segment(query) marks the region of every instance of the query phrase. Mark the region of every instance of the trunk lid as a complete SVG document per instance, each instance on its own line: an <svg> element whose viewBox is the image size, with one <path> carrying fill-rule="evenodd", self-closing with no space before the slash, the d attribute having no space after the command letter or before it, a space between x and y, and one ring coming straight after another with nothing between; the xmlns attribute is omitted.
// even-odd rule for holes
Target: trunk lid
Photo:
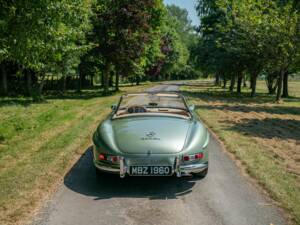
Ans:
<svg viewBox="0 0 300 225"><path fill-rule="evenodd" d="M191 121L183 119L178 118L166 117L135 117L131 118L124 118L111 121L114 133L114 138L119 150L126 154L173 154L182 151L184 146L185 142L191 123Z"/></svg>

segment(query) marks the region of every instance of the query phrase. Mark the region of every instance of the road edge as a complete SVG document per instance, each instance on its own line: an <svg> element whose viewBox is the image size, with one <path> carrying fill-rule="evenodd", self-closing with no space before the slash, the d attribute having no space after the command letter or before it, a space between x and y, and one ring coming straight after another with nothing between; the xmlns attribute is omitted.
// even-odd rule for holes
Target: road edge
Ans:
<svg viewBox="0 0 300 225"><path fill-rule="evenodd" d="M277 208L279 212L286 221L288 225L297 225L289 214L287 209L282 206L282 204L274 199L266 188L259 184L258 180L250 175L247 171L247 167L243 163L235 154L231 152L227 149L226 145L213 129L213 128L207 125L206 122L201 119L207 129L212 136L217 142L220 146L223 152L231 159L241 175L242 176L246 178L247 183L254 187L257 191L265 197L267 201L268 201Z"/></svg>

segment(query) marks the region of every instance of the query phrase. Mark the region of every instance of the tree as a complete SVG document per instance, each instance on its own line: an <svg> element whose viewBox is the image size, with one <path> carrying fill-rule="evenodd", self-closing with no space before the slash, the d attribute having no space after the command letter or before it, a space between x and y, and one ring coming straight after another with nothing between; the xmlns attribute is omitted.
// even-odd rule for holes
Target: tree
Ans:
<svg viewBox="0 0 300 225"><path fill-rule="evenodd" d="M202 39L198 49L198 63L204 68L211 73L217 74L221 73L231 74L231 85L230 89L232 92L237 76L238 84L237 91L241 92L242 74L247 71L250 75L252 93L251 96L255 96L256 90L256 80L263 71L269 71L268 81L270 92L273 87L273 78L272 74L277 70L277 100L281 98L283 81L285 81L285 92L284 96L287 96L288 72L289 65L293 64L299 49L299 14L296 8L300 6L293 1L246 0L242 1L208 0L199 1L197 9L201 19L201 26L199 30ZM270 71L271 67L273 71Z"/></svg>
<svg viewBox="0 0 300 225"><path fill-rule="evenodd" d="M118 70L116 74L125 73L122 75L127 75L135 71L136 65L139 65L141 57L144 53L146 46L149 42L152 31L159 27L163 11L162 1L158 0L148 0L144 1L134 0L135 1L123 0L98 0L94 10L96 15L93 21L94 27L94 41L97 45L96 47L102 57L104 68L103 74L104 78L104 92L108 93L110 70L114 64Z"/></svg>
<svg viewBox="0 0 300 225"><path fill-rule="evenodd" d="M60 1L40 0L38 1L1 1L1 32L0 37L1 43L0 62L1 64L4 60L16 62L20 67L32 70L37 76L40 82L36 93L41 94L43 87L46 74L72 72L74 67L78 65L80 55L88 48L84 42L85 38L85 33L90 29L89 19L91 12L91 0L84 0L70 1L64 0Z"/></svg>

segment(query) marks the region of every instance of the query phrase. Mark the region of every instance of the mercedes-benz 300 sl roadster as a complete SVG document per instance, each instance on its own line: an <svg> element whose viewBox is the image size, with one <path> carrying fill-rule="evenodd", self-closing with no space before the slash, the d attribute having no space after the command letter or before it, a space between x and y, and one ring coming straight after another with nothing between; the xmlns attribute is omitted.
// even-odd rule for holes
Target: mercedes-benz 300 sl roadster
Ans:
<svg viewBox="0 0 300 225"><path fill-rule="evenodd" d="M208 169L208 152L207 148L209 141L209 134L206 128L199 119L194 111L194 105L188 106L186 101L183 95L177 93L157 92L150 92L146 93L124 94L120 99L117 105L112 106L112 111L109 115L98 127L93 136L93 159L97 174L101 176L102 172L119 174L122 179L126 176L169 176L176 175L177 177L194 175L202 178L206 176Z"/></svg>

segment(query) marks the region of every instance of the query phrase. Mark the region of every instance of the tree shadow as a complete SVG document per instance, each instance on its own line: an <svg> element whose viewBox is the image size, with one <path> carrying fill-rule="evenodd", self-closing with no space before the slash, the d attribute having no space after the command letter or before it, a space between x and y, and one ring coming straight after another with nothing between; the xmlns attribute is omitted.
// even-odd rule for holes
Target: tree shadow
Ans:
<svg viewBox="0 0 300 225"><path fill-rule="evenodd" d="M25 99L9 98L0 98L0 107L15 105L19 105L25 107L27 107L31 105L32 103L33 105L33 100L29 99ZM39 103L41 102L37 103L35 104L41 104Z"/></svg>
<svg viewBox="0 0 300 225"><path fill-rule="evenodd" d="M103 174L101 178L97 178L93 164L92 148L90 146L87 150L67 174L64 179L64 185L73 191L81 194L94 197L94 200L107 199L118 197L147 198L151 200L158 199L175 199L180 196L190 193L197 180L196 178L187 177L183 178L169 177L126 177L122 180L118 175L108 174Z"/></svg>
<svg viewBox="0 0 300 225"><path fill-rule="evenodd" d="M101 92L103 91L95 89L91 89L89 90L85 90L80 92L76 91L69 91L64 93L54 92L49 92L45 94L45 99L50 100L50 99L61 100L68 99L73 100L71 99L78 100L86 100L106 96ZM115 92L110 92L110 94L113 94Z"/></svg>
<svg viewBox="0 0 300 225"><path fill-rule="evenodd" d="M204 101L212 100L216 100L220 102L229 103L244 103L249 104L253 103L257 104L274 103L275 101L275 97L276 96L265 93L257 93L255 97L251 97L249 92L244 92L239 94L235 92L233 93L232 93L227 90L219 88L221 87L216 87L213 85L209 87L205 85L203 85L201 89L197 90L182 91L183 94L187 97L195 98L199 98L203 100ZM283 98L284 102L300 102L300 97L292 97L292 96L288 98Z"/></svg>
<svg viewBox="0 0 300 225"><path fill-rule="evenodd" d="M88 89L90 90L85 90L80 92L76 91L66 91L65 93L54 91L49 91L45 93L39 101L34 101L32 98L28 97L18 97L20 96L12 97L4 97L0 98L0 107L8 106L13 105L18 105L22 106L27 107L33 104L47 104L49 99L50 100L87 100L95 98L103 97L107 96L109 95L104 95L101 91L102 90L94 89ZM117 93L118 92L112 91L108 94L113 95Z"/></svg>
<svg viewBox="0 0 300 225"><path fill-rule="evenodd" d="M33 99L29 97L16 96L4 97L0 97L0 107L12 105L20 105L26 107L27 107L33 104L46 104L48 99L49 100L87 100L95 98L110 96L114 95L118 93L123 93L122 88L125 87L132 87L137 85L125 84L124 85L120 85L121 90L119 91L115 91L112 87L107 95L103 93L101 88L99 87L94 87L89 89L85 89L81 91L72 90L68 90L64 92L58 91L46 91L42 97L39 101L33 101ZM145 86L148 84L141 84L139 86Z"/></svg>
<svg viewBox="0 0 300 225"><path fill-rule="evenodd" d="M224 110L236 112L240 112L249 113L253 112L260 113L262 112L270 114L290 115L300 115L300 107L289 106L273 106L269 107L263 106L257 106L237 105L228 105L225 104L221 105L200 105L196 106L196 109L200 109L215 110Z"/></svg>
<svg viewBox="0 0 300 225"><path fill-rule="evenodd" d="M256 94L256 96L252 98L249 93L244 93L238 94L234 92L235 93L232 93L226 90L221 90L221 91L215 88L206 88L205 90L199 91L183 91L183 94L188 97L195 98L199 98L204 101L215 100L220 101L218 102L233 103L244 103L249 104L253 103L258 104L263 104L267 103L274 102L274 97L271 96L266 94L260 93Z"/></svg>
<svg viewBox="0 0 300 225"><path fill-rule="evenodd" d="M228 130L234 131L255 137L270 139L276 138L283 139L292 139L300 142L300 121L297 120L287 119L271 118L267 118L262 120L256 119L244 119L238 122L234 123L231 121L221 121L228 124L234 124Z"/></svg>
<svg viewBox="0 0 300 225"><path fill-rule="evenodd" d="M188 82L184 83L184 86L191 87L207 88L209 88L216 87L214 83L215 82L209 81L197 81L199 82L195 81L197 82Z"/></svg>

